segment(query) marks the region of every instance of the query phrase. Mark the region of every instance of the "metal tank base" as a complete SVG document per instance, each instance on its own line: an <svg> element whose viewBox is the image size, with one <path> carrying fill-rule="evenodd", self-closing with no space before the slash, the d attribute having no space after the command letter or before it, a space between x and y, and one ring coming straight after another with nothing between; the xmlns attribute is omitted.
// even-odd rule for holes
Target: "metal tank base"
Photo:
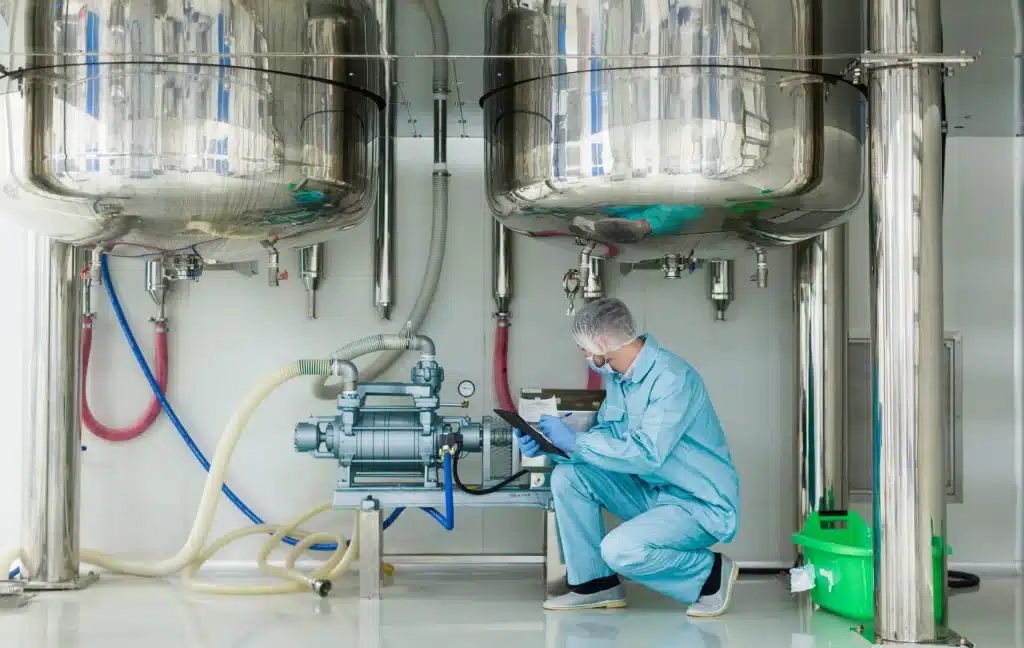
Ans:
<svg viewBox="0 0 1024 648"><path fill-rule="evenodd" d="M60 582L29 581L25 583L24 590L30 592L75 591L85 589L99 581L99 575L93 572L88 572L73 580Z"/></svg>
<svg viewBox="0 0 1024 648"><path fill-rule="evenodd" d="M901 646L920 646L924 645L939 646L948 646L962 648L974 648L974 644L968 639L949 629L946 639L932 643L893 643L887 642L883 644L875 644L874 625L857 626L854 631L872 646L881 645L888 647L891 646L897 648Z"/></svg>

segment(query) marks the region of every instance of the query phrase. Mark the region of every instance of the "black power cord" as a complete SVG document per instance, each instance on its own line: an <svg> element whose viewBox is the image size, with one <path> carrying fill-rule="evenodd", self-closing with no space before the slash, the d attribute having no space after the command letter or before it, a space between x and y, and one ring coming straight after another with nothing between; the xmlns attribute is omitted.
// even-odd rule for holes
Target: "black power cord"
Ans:
<svg viewBox="0 0 1024 648"><path fill-rule="evenodd" d="M481 496L491 494L500 490L517 481L530 472L527 470L521 470L511 476L492 486L486 488L466 486L461 480L458 469L458 461L459 453L453 455L452 469L453 477L457 487L462 491L470 495Z"/></svg>
<svg viewBox="0 0 1024 648"><path fill-rule="evenodd" d="M947 581L949 589L957 590L972 589L980 586L981 580L979 576L972 573L953 570L949 570L947 574Z"/></svg>

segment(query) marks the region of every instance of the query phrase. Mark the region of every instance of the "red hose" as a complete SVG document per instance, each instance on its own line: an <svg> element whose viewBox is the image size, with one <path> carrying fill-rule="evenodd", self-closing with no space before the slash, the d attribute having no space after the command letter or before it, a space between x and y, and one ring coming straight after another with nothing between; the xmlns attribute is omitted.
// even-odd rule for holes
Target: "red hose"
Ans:
<svg viewBox="0 0 1024 648"><path fill-rule="evenodd" d="M123 442L132 440L140 436L148 430L160 415L162 408L159 400L153 396L148 407L139 420L130 427L120 428L108 427L97 421L90 408L88 401L88 372L91 353L93 326L93 319L86 316L83 320L82 341L82 376L81 385L82 417L84 425L96 436L109 442ZM168 381L168 348L166 324L162 321L156 321L155 326L156 378L161 390L166 393Z"/></svg>
<svg viewBox="0 0 1024 648"><path fill-rule="evenodd" d="M498 316L495 334L494 363L494 386L500 408L509 411L516 411L516 406L510 391L508 375L508 349L510 322L508 318L504 316ZM588 365L588 373L587 390L602 390L602 379L600 375L590 370Z"/></svg>
<svg viewBox="0 0 1024 648"><path fill-rule="evenodd" d="M495 333L494 368L494 383L499 405L504 410L513 411L517 409L511 395L508 376L508 347L510 322L507 317L499 316Z"/></svg>

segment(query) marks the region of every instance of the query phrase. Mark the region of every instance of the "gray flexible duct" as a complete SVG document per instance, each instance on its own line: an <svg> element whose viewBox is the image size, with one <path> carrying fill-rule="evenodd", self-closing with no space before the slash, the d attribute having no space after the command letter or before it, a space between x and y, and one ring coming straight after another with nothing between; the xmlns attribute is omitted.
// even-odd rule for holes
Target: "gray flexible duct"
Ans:
<svg viewBox="0 0 1024 648"><path fill-rule="evenodd" d="M434 55L448 55L450 51L449 36L445 19L437 0L420 0L429 23L433 40ZM447 59L437 58L434 62L434 92L449 93L449 63Z"/></svg>
<svg viewBox="0 0 1024 648"><path fill-rule="evenodd" d="M434 66L434 93L435 113L434 134L433 209L430 251L421 290L401 333L370 336L349 344L334 352L331 357L336 359L351 360L369 353L384 351L373 363L359 371L361 379L368 382L374 380L392 367L405 350L416 349L417 340L427 340L431 350L418 349L426 355L434 355L433 342L417 334L431 306L439 284L444 262L449 214L449 175L446 161L448 73L448 59L436 59ZM449 55L449 41L447 27L437 0L421 0L432 31L435 54ZM313 387L314 396L321 400L335 400L343 391L343 385L326 385L326 378L316 378Z"/></svg>
<svg viewBox="0 0 1024 648"><path fill-rule="evenodd" d="M398 334L376 334L354 341L339 349L332 354L332 359L350 365L353 360L369 354L384 351L394 352L396 356L407 350L415 350L426 356L435 356L435 345L432 339L426 336L403 333ZM339 385L326 385L326 378L318 378L314 383L313 393L316 398L323 400L331 400L335 399L348 389L347 381ZM366 375L361 370L357 375Z"/></svg>

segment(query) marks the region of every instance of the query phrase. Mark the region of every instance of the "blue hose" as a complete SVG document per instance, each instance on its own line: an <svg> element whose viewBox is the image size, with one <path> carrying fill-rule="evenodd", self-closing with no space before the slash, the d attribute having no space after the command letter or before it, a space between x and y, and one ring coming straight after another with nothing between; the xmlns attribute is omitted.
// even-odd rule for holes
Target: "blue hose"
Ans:
<svg viewBox="0 0 1024 648"><path fill-rule="evenodd" d="M207 473L211 470L209 461L196 444L176 414L173 408L162 391L146 359L139 346L126 318L111 278L107 257L103 255L101 259L101 269L102 277L112 308L128 344L146 379L168 417L196 459ZM224 494L249 520L258 525L265 524L264 520L248 507L242 499L225 483L221 489ZM383 523L383 529L387 529L404 513L404 508L397 508ZM334 551L338 548L336 543L314 544L311 549L318 551ZM299 541L292 537L286 537L282 541L294 547Z"/></svg>
<svg viewBox="0 0 1024 648"><path fill-rule="evenodd" d="M173 408L162 391L145 357L142 352L128 323L111 279L107 257L103 255L101 261L102 278L114 313L132 352L154 394L161 404L162 408L193 455L207 473L211 470L209 461L196 444L176 414ZM225 496L237 507L239 511L255 524L260 525L265 524L264 520L249 508L225 483L220 487ZM316 544L310 548L316 551L334 551L339 547L333 544ZM293 547L298 544L298 539L291 537L286 537L282 540Z"/></svg>
<svg viewBox="0 0 1024 648"><path fill-rule="evenodd" d="M140 348L127 320L113 284L106 255L101 256L101 269L102 277L112 308L128 344L151 389L160 402L162 408L189 449L205 471L209 473L210 463L204 454L198 447L178 417L159 385L147 361ZM451 479L451 455L445 454L445 478L447 519L433 508L422 509L433 517L445 528L451 531L454 527L454 512ZM224 494L249 520L258 525L265 524L264 520L248 507L225 483L220 487ZM382 528L386 530L395 523L404 511L404 506L394 510L382 524ZM338 547L336 543L311 545L310 549L317 551L335 551ZM20 576L20 567L9 571L8 578L12 580ZM292 546L298 545L298 539L286 536L282 541Z"/></svg>
<svg viewBox="0 0 1024 648"><path fill-rule="evenodd" d="M452 472L452 455L446 451L443 458L444 464L444 482L446 514L442 515L440 512L433 508L423 508L422 510L433 518L445 529L449 531L453 530L455 525L454 500Z"/></svg>

